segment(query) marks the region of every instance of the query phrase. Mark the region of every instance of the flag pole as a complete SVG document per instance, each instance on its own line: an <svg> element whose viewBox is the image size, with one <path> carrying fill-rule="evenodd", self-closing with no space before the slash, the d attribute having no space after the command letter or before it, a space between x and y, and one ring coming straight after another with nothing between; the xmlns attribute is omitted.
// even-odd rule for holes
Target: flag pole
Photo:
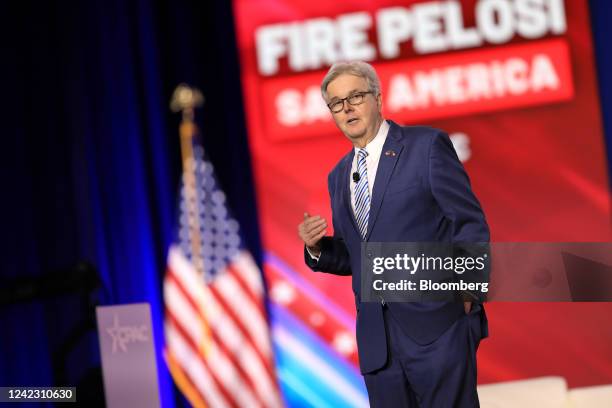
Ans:
<svg viewBox="0 0 612 408"><path fill-rule="evenodd" d="M170 108L175 112L182 112L182 118L179 130L182 161L183 181L185 188L185 202L187 206L187 210L189 238L192 256L192 263L200 276L205 279L204 263L201 252L201 238L199 220L199 210L197 189L196 182L196 163L193 152L193 139L197 134L198 131L197 126L194 122L194 109L202 105L204 100L203 96L199 90L195 88L191 88L185 84L180 84L174 91L170 105Z"/></svg>
<svg viewBox="0 0 612 408"><path fill-rule="evenodd" d="M202 236L200 232L200 220L199 213L200 209L197 189L196 162L193 149L193 139L198 133L198 128L194 121L194 110L203 104L205 98L197 88L192 88L185 84L180 84L173 93L170 105L171 110L175 112L182 112L182 118L179 129L185 199L189 239L192 257L191 262L195 269L198 276L202 279L206 279L203 256L201 252L202 244ZM201 327L204 333L204 340L200 345L200 352L203 356L207 356L210 348L210 331L206 317L206 311L201 303L202 315Z"/></svg>

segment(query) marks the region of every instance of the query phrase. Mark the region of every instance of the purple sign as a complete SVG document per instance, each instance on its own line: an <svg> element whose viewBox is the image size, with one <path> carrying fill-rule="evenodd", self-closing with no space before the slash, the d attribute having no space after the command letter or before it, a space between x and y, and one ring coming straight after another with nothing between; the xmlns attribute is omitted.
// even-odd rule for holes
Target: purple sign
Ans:
<svg viewBox="0 0 612 408"><path fill-rule="evenodd" d="M134 304L97 307L96 310L99 340L101 353L106 404L108 408L129 406L136 407L160 407L158 388L156 360L149 303Z"/></svg>

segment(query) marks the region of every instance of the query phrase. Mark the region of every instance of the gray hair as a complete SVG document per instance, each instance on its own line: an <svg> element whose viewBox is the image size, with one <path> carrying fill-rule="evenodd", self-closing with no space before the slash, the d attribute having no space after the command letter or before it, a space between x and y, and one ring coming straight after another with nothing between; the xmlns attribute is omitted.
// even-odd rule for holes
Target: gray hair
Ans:
<svg viewBox="0 0 612 408"><path fill-rule="evenodd" d="M350 62L338 62L333 64L323 79L321 86L321 92L324 99L326 102L328 97L327 90L330 83L339 76L343 74L351 74L365 79L368 85L369 90L376 96L380 93L380 80L373 66L366 62L360 61L352 61Z"/></svg>

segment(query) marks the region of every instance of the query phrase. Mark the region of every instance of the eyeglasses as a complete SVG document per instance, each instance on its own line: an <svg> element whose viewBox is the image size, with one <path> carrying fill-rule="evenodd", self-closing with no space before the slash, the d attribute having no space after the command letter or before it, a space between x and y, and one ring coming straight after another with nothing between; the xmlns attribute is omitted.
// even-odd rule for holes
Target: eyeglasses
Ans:
<svg viewBox="0 0 612 408"><path fill-rule="evenodd" d="M345 98L339 99L335 101L328 104L328 107L332 113L338 113L343 110L344 106L345 99L349 105L353 106L358 105L363 103L366 94L374 94L370 91L366 92L357 92L352 94Z"/></svg>

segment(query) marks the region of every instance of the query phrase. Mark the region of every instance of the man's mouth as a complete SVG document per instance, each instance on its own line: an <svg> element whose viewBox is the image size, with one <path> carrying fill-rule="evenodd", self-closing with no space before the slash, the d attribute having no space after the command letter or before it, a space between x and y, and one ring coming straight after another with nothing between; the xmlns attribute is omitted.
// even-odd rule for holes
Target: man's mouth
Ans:
<svg viewBox="0 0 612 408"><path fill-rule="evenodd" d="M358 118L352 118L348 120L347 123L348 124L350 125L351 124L359 120Z"/></svg>

